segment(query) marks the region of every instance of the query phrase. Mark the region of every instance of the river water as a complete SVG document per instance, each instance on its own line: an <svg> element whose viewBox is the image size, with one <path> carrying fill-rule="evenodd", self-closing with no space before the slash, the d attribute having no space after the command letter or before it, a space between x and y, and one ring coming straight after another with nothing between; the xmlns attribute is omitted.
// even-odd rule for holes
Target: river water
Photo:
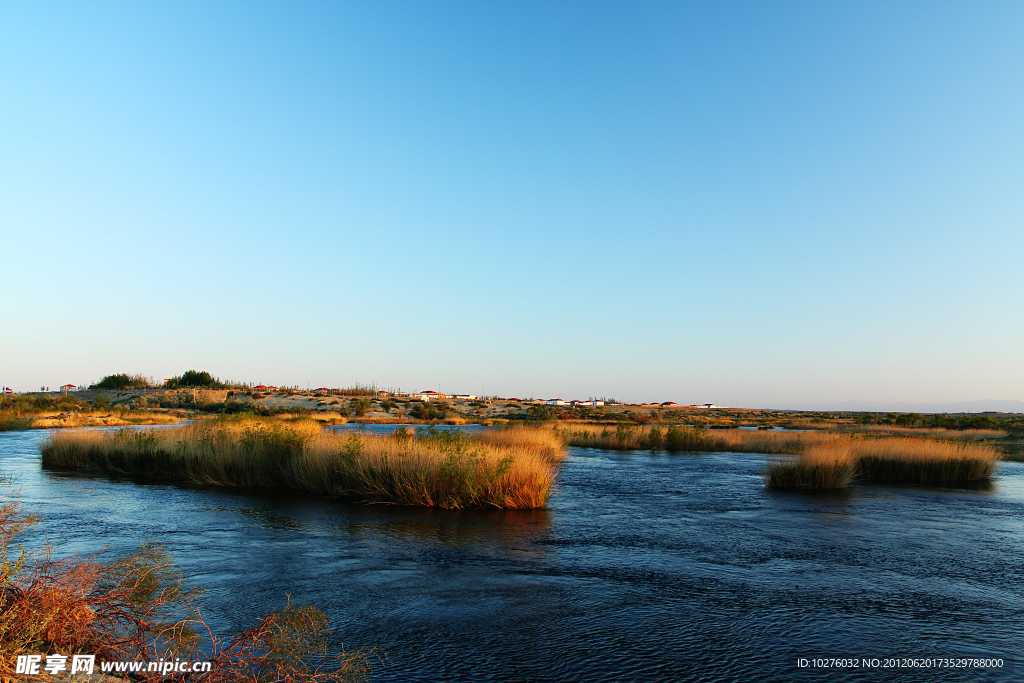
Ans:
<svg viewBox="0 0 1024 683"><path fill-rule="evenodd" d="M131 550L147 537L165 544L192 585L204 588L204 617L222 631L250 627L255 616L292 601L314 603L328 613L338 641L347 647L378 646L387 656L372 674L375 681L967 681L1024 680L1024 463L1003 463L992 486L971 490L856 485L843 493L815 495L767 491L758 476L764 457L744 454L678 455L571 449L547 509L534 511L459 511L345 504L315 496L232 492L42 470L37 447L45 432L0 432L0 469L13 476L25 504L40 513L49 541L63 551ZM798 667L800 658L850 658L978 657L1004 659L1002 669L820 669Z"/></svg>

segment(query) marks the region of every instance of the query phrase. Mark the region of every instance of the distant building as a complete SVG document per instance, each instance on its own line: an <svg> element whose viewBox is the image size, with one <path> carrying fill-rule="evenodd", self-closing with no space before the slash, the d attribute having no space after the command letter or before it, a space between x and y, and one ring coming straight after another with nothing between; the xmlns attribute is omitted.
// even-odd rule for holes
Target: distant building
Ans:
<svg viewBox="0 0 1024 683"><path fill-rule="evenodd" d="M675 406L679 405L676 402L668 401L667 402L663 402L659 405L664 406Z"/></svg>
<svg viewBox="0 0 1024 683"><path fill-rule="evenodd" d="M589 400L585 401L573 401L572 404L576 406L596 407L605 405L604 401L600 400Z"/></svg>
<svg viewBox="0 0 1024 683"><path fill-rule="evenodd" d="M479 396L467 394L457 394L452 396L453 399L458 400L470 401L477 400Z"/></svg>
<svg viewBox="0 0 1024 683"><path fill-rule="evenodd" d="M412 395L413 398L417 398L424 401L438 400L442 399L447 398L447 396L438 392L426 390Z"/></svg>
<svg viewBox="0 0 1024 683"><path fill-rule="evenodd" d="M544 405L554 405L561 406L568 405L568 403L562 399L558 398L554 398L552 399L548 399L543 402Z"/></svg>

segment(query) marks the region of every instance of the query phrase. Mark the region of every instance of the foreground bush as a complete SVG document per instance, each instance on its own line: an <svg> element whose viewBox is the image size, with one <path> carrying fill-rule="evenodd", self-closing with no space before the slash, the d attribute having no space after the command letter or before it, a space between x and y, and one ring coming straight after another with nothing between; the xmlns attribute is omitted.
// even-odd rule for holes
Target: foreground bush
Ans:
<svg viewBox="0 0 1024 683"><path fill-rule="evenodd" d="M256 621L254 627L228 638L215 636L203 620L196 603L197 592L187 590L162 547L149 545L126 557L105 562L101 557L53 559L50 547L33 554L23 551L16 541L37 519L24 511L17 499L8 494L0 508L0 681L19 680L15 667L18 655L62 654L69 657L76 654L96 655L96 672L103 661L203 660L211 662L210 672L161 674L145 671L132 675L134 679L207 683L274 681L318 683L364 679L370 668L366 652L331 654L326 644L330 631L323 613L311 607L288 606Z"/></svg>
<svg viewBox="0 0 1024 683"><path fill-rule="evenodd" d="M414 435L399 429L391 437L354 432L326 434L315 420L282 421L273 419L244 418L194 424L163 430L122 430L113 434L81 430L53 434L41 447L44 465L177 479L198 484L251 488L265 487L315 492L357 501L458 508L469 507L528 508L543 507L553 486L557 463L563 452L559 441L548 436L536 438L520 432L474 437L456 430L421 430Z"/></svg>

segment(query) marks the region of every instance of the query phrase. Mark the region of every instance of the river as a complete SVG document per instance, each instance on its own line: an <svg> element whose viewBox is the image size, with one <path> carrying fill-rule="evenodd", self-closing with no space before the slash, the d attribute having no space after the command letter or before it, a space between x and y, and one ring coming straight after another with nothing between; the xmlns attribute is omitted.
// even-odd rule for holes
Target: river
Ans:
<svg viewBox="0 0 1024 683"><path fill-rule="evenodd" d="M954 681L1021 680L1024 672L1024 463L1002 463L993 485L972 490L866 485L827 495L766 491L759 476L764 456L725 453L692 455L571 449L548 507L537 511L460 511L346 504L316 496L226 491L42 470L37 447L45 432L0 432L0 469L12 476L26 506L40 513L48 539L61 552L128 551L149 537L165 545L191 585L204 588L204 616L219 631L251 627L255 616L292 600L322 607L344 647L378 646L387 656L373 672L373 681ZM1003 658L1002 669L884 669L885 658ZM800 658L878 658L880 667L826 669L797 666Z"/></svg>

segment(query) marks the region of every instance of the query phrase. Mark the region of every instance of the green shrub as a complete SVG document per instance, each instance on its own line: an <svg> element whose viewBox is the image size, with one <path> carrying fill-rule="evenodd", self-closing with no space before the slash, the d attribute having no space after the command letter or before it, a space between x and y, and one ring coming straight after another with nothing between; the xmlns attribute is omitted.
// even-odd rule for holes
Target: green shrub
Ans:
<svg viewBox="0 0 1024 683"><path fill-rule="evenodd" d="M164 384L165 388L173 389L180 388L197 388L220 389L226 388L226 385L209 373L204 371L189 370L181 375L170 378Z"/></svg>
<svg viewBox="0 0 1024 683"><path fill-rule="evenodd" d="M105 376L100 382L90 386L89 389L108 390L122 390L136 388L146 388L153 382L152 379L140 374L133 375L124 373Z"/></svg>
<svg viewBox="0 0 1024 683"><path fill-rule="evenodd" d="M349 402L349 409L350 415L360 417L364 416L371 406L370 400L366 398L357 398L359 399L354 399Z"/></svg>
<svg viewBox="0 0 1024 683"><path fill-rule="evenodd" d="M425 401L415 402L409 414L411 417L424 420L439 419L443 417L443 412L433 405Z"/></svg>

